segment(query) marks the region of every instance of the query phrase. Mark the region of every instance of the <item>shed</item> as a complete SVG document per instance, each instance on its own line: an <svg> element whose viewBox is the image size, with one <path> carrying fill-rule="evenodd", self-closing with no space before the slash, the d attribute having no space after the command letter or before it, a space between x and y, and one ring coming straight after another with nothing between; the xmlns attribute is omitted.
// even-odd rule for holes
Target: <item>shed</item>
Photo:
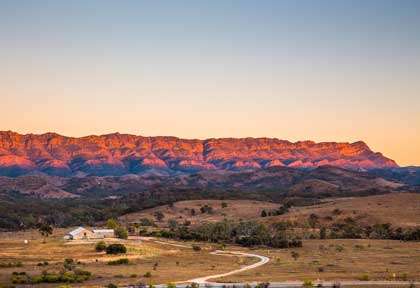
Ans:
<svg viewBox="0 0 420 288"><path fill-rule="evenodd" d="M82 227L79 227L74 230L71 231L64 236L64 238L70 240L85 239L89 239L93 238L94 234L93 232L89 230Z"/></svg>
<svg viewBox="0 0 420 288"><path fill-rule="evenodd" d="M114 229L94 229L93 232L93 237L98 239L101 238L114 238L115 236Z"/></svg>

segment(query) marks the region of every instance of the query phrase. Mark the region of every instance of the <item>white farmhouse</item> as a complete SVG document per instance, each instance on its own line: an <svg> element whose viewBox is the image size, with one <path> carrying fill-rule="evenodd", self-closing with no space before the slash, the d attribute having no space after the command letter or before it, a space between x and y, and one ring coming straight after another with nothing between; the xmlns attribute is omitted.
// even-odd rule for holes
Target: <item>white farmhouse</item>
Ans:
<svg viewBox="0 0 420 288"><path fill-rule="evenodd" d="M93 232L89 230L82 227L79 227L74 230L71 231L64 236L64 239L71 240L90 239L94 236Z"/></svg>
<svg viewBox="0 0 420 288"><path fill-rule="evenodd" d="M80 240L97 239L112 238L116 237L113 229L98 229L90 230L83 227L79 227L71 231L64 236L64 239L69 240Z"/></svg>

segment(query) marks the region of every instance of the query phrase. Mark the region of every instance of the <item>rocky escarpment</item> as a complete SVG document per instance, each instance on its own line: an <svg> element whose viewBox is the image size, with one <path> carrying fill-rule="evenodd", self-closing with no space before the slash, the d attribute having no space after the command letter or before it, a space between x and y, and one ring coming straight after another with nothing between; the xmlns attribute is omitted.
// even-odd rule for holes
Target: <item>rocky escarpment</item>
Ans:
<svg viewBox="0 0 420 288"><path fill-rule="evenodd" d="M370 150L364 142L346 143L327 142L317 143L311 141L291 142L283 140L266 138L228 138L197 140L182 139L174 137L145 137L118 133L98 136L90 136L78 138L67 137L52 133L38 135L30 134L24 135L13 132L0 132L0 175L15 176L37 172L62 176L109 175L142 174L146 173L169 174L207 170L242 170L284 166L298 168L313 168L327 165L350 169L369 169L398 167L394 161Z"/></svg>

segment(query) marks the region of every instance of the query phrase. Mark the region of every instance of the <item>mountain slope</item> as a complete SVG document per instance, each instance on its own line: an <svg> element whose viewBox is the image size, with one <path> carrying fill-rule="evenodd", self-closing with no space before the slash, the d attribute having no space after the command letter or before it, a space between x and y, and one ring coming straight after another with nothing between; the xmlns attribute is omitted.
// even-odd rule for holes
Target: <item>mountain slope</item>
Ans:
<svg viewBox="0 0 420 288"><path fill-rule="evenodd" d="M0 175L9 176L17 176L35 172L40 172L51 175L66 176L79 176L94 175L98 176L152 173L166 175L209 170L226 170L233 171L285 166L297 168L314 168L327 165L351 169L391 168L398 167L394 161L385 157L380 153L374 153L364 142L346 143L327 142L319 143L307 141L293 143L284 140L265 138L229 138L198 140L190 140L173 137L145 137L118 133L99 136L90 136L78 138L67 137L52 133L37 135L31 134L23 135L13 132L0 132Z"/></svg>
<svg viewBox="0 0 420 288"><path fill-rule="evenodd" d="M171 176L141 175L112 176L102 177L95 176L83 177L63 177L39 175L26 175L13 178L7 177L0 177L0 193L6 195L12 192L42 198L57 198L80 197L97 198L127 195L131 193L136 194L142 194L150 192L164 193L169 194L186 192L190 195L186 199L197 197L204 193L210 197L240 197L249 198L250 195L254 195L258 198L278 199L284 197L313 197L350 196L380 194L395 191L403 185L397 182L392 182L365 172L352 171L330 166L324 166L311 170L307 170L285 167L273 167L249 171L203 171L192 174L183 174Z"/></svg>

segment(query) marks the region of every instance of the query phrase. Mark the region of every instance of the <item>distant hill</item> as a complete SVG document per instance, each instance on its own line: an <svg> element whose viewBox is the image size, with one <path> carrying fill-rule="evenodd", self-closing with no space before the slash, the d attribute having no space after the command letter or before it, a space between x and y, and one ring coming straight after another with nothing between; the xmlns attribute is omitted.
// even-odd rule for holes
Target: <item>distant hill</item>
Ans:
<svg viewBox="0 0 420 288"><path fill-rule="evenodd" d="M133 174L176 175L182 173L194 173L202 171L240 171L274 167L284 167L309 169L327 165L356 170L363 170L399 167L395 162L379 153L375 153L363 142L347 143L327 142L317 143L310 141L291 142L284 140L265 138L228 138L197 140L182 139L174 137L145 137L118 133L99 136L90 136L78 138L67 137L52 133L37 135L31 134L23 135L10 131L0 133L0 175L13 177L33 173L68 177L97 176L119 176Z"/></svg>
<svg viewBox="0 0 420 288"><path fill-rule="evenodd" d="M169 176L159 176L152 174L119 176L115 177L103 177L93 176L80 178L76 177L63 177L40 175L26 175L14 178L6 177L0 177L0 193L7 194L11 192L41 198L58 198L81 197L97 198L133 194L140 194L153 191L157 193L161 192L180 195L184 192L189 192L185 199L192 199L206 195L213 197L257 198L261 199L266 195L266 199L278 199L284 197L314 197L319 198L345 196L361 196L386 193L398 190L403 184L378 177L365 172L354 171L332 166L323 166L315 169L307 170L285 167L273 167L249 171L202 171L192 174L184 174Z"/></svg>

